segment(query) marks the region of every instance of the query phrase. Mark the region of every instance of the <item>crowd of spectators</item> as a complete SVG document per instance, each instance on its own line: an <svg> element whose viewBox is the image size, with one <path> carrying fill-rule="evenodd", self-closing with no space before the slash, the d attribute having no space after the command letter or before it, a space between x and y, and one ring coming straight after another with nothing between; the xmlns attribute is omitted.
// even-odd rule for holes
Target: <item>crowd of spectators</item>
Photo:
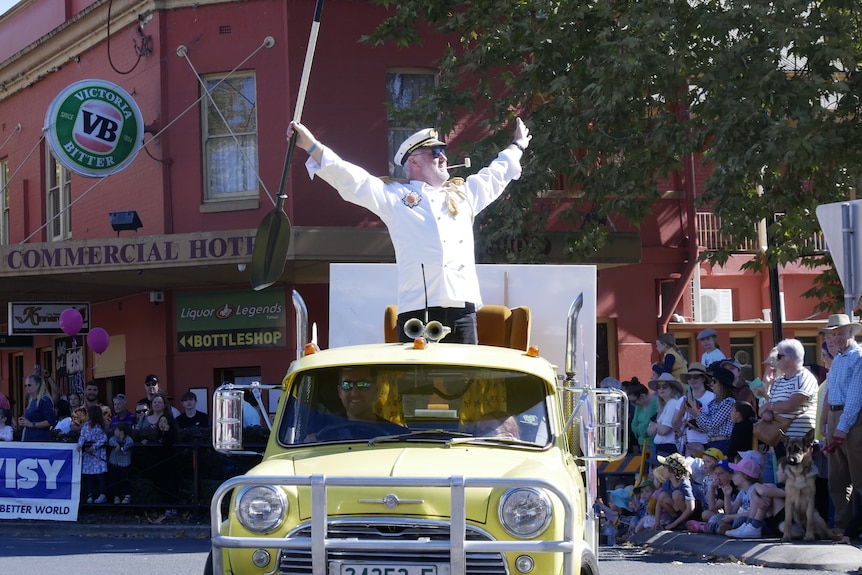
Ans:
<svg viewBox="0 0 862 575"><path fill-rule="evenodd" d="M129 401L124 393L118 393L105 404L100 401L98 382L90 381L84 385L83 394L73 393L54 399L49 379L39 368L25 379L24 388L25 396L21 415L14 420L8 399L0 393L0 441L59 441L76 444L82 455L82 501L91 504L113 503L119 505L130 504L133 496L130 475L133 457L161 494L176 493L178 466L172 459L177 445L187 442L198 442L209 435L210 422L206 413L197 409L197 396L189 391L181 396L183 412L174 408L167 394L159 389L159 379L154 375L147 376L145 382L146 395L134 404L134 411L129 410Z"/></svg>
<svg viewBox="0 0 862 575"><path fill-rule="evenodd" d="M632 453L645 455L644 473L631 485L618 484L608 492L609 503L600 505L609 542L644 529L675 529L722 534L731 537L757 538L769 535L782 536L784 525L784 473L788 463L785 444L792 440L802 443L811 450L816 475L816 510L844 543L859 536L860 526L852 521L859 513L859 497L862 492L862 425L859 416L862 405L862 352L855 339L862 326L843 314L834 314L820 331L824 338L820 353L826 379L817 377L804 364L805 350L800 340L790 338L779 342L766 359L762 377L747 382L736 359L725 357L717 343L717 333L712 329L703 330L697 337L704 350L701 361L687 362L672 338L666 334L655 341L660 360L652 364L652 377L644 387L636 378L620 383L631 404ZM758 422L780 424L780 440L770 445L758 439Z"/></svg>

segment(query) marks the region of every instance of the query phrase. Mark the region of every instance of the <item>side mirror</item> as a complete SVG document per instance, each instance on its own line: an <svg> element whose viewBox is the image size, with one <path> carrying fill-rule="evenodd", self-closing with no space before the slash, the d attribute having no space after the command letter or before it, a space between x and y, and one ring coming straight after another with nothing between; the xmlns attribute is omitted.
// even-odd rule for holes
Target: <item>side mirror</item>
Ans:
<svg viewBox="0 0 862 575"><path fill-rule="evenodd" d="M595 396L596 408L594 456L600 458L607 458L613 460L623 458L628 452L628 399L626 394L620 390L612 389L598 389Z"/></svg>
<svg viewBox="0 0 862 575"><path fill-rule="evenodd" d="M212 432L213 447L217 452L225 454L239 454L248 453L243 451L242 439L243 421L243 391L239 389L234 389L230 386L222 386L215 390L213 400L213 427Z"/></svg>
<svg viewBox="0 0 862 575"><path fill-rule="evenodd" d="M576 386L567 386L563 388L566 397L563 404L567 420L565 430L569 438L570 447L576 457L587 460L612 461L624 458L628 450L628 397L621 389L600 389Z"/></svg>

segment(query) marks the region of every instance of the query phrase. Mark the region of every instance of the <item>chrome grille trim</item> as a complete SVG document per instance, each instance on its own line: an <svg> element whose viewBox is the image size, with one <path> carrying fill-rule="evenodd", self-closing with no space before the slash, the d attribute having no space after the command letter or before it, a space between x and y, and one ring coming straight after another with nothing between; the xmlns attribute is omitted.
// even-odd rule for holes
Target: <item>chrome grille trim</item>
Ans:
<svg viewBox="0 0 862 575"><path fill-rule="evenodd" d="M384 520L355 518L330 520L327 524L327 535L329 539L358 539L372 546L376 543L383 545L379 548L359 551L331 550L327 552L327 561L336 560L347 562L398 563L405 564L448 563L452 560L448 551L424 551L392 550L387 544L393 540L421 542L421 540L438 541L448 541L450 536L449 524L445 522L388 517ZM466 552L466 575L509 575L508 567L502 553ZM277 562L279 575L310 575L312 571L311 550L281 550ZM493 537L478 527L466 525L466 541L494 541ZM311 523L306 523L299 526L288 534L287 539L298 537L311 537Z"/></svg>
<svg viewBox="0 0 862 575"><path fill-rule="evenodd" d="M310 550L311 563L310 575L328 575L327 555L331 553L352 552L365 554L385 546L389 551L427 554L443 552L449 554L449 575L466 575L465 556L498 555L509 552L526 553L558 553L562 555L563 573L574 573L574 552L580 552L583 541L574 541L575 515L572 499L551 481L539 478L514 478L447 476L413 477L343 476L283 476L243 475L225 481L214 493L210 509L213 572L222 573L224 568L222 550L245 549ZM449 539L404 540L393 538L371 542L357 538L332 539L327 532L330 521L327 512L327 490L331 487L378 487L390 493L396 487L445 488L450 490L450 520L444 523L452 533ZM557 539L509 540L471 540L465 536L468 530L465 510L466 492L471 489L542 488L555 496L559 504L555 511L555 520L562 528L562 535ZM224 519L222 509L225 499L236 489L253 485L310 487L311 503L311 536L276 537L265 535L241 536L222 534ZM382 514L379 520L389 522Z"/></svg>

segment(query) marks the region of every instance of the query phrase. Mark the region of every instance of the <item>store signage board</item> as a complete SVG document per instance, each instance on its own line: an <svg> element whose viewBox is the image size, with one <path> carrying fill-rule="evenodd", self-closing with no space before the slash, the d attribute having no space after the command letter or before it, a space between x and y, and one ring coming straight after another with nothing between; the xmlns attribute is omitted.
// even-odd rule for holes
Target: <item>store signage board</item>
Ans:
<svg viewBox="0 0 862 575"><path fill-rule="evenodd" d="M8 302L8 335L66 335L60 327L60 316L67 308L75 308L80 312L83 318L83 323L79 333L84 334L88 333L90 328L90 302Z"/></svg>

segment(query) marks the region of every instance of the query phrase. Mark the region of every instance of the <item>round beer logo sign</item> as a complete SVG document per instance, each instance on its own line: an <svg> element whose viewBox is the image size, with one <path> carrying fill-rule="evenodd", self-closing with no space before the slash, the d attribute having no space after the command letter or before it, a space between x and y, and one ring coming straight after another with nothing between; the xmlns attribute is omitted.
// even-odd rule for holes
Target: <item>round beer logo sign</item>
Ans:
<svg viewBox="0 0 862 575"><path fill-rule="evenodd" d="M119 86L104 80L89 79L77 82L67 87L54 98L47 111L45 123L45 135L51 149L58 160L69 169L84 176L100 177L119 172L134 160L142 144L144 129L142 115L137 105L130 95Z"/></svg>

